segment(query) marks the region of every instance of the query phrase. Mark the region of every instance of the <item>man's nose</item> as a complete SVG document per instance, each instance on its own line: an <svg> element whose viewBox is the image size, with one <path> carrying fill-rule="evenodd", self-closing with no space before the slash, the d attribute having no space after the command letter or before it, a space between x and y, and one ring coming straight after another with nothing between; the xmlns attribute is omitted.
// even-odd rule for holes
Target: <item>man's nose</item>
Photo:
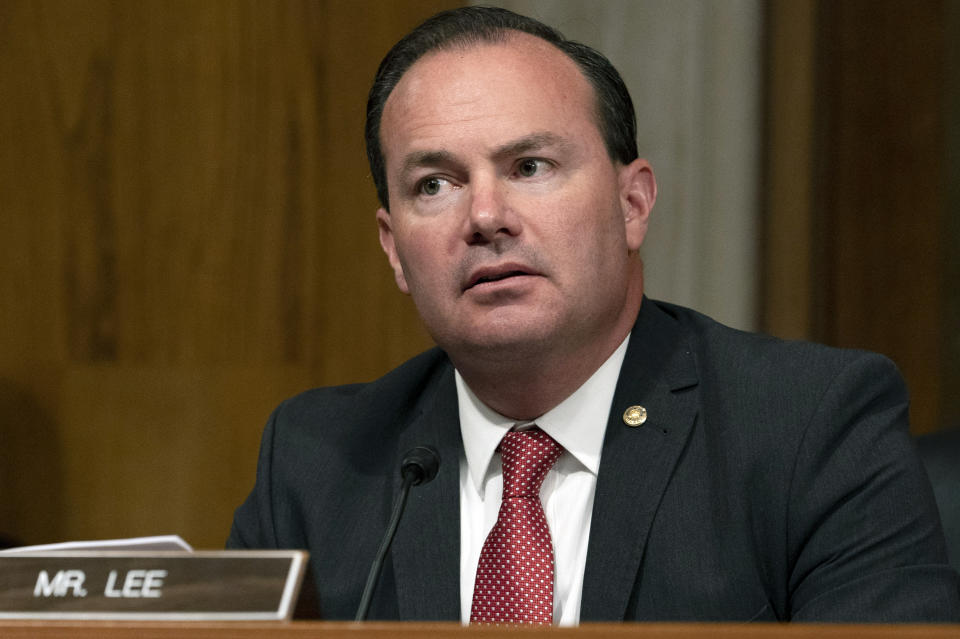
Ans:
<svg viewBox="0 0 960 639"><path fill-rule="evenodd" d="M467 240L469 244L483 244L518 235L521 229L519 216L512 207L506 185L494 178L477 178L471 184L468 221Z"/></svg>

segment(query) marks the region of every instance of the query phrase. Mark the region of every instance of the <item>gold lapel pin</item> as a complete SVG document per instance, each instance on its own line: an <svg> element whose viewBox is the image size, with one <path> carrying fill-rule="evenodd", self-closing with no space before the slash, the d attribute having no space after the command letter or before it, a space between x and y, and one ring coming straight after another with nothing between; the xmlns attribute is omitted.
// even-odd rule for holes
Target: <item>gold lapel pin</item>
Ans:
<svg viewBox="0 0 960 639"><path fill-rule="evenodd" d="M631 427L636 427L645 423L648 414L646 409L641 406L631 406L623 413L623 420L625 424Z"/></svg>

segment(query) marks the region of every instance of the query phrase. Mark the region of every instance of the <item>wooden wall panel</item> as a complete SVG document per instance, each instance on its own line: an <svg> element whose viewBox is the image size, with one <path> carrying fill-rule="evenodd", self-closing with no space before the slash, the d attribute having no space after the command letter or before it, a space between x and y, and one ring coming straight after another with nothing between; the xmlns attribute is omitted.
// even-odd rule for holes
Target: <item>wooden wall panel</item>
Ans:
<svg viewBox="0 0 960 639"><path fill-rule="evenodd" d="M0 4L0 214L0 530L28 542L178 531L200 547L218 547L227 534L232 511L251 486L260 430L278 400L309 386L372 379L430 344L408 299L398 293L376 240L375 197L362 147L364 98L377 63L393 40L429 14L454 3L437 0L368 1L10 0Z"/></svg>
<svg viewBox="0 0 960 639"><path fill-rule="evenodd" d="M943 3L933 0L913 3L905 13L902 4L887 0L880 2L824 3L821 14L821 87L820 191L816 219L824 249L821 269L825 283L817 300L818 337L831 343L880 350L898 362L914 396L910 415L917 433L939 428L942 288L940 261L944 208L943 50L945 42Z"/></svg>
<svg viewBox="0 0 960 639"><path fill-rule="evenodd" d="M813 244L812 216L814 163L813 159L814 131L816 12L816 0L787 0L767 4L767 28L765 147L765 180L761 221L760 324L764 330L787 339L810 339L812 335Z"/></svg>
<svg viewBox="0 0 960 639"><path fill-rule="evenodd" d="M764 329L778 335L812 339L839 346L865 348L887 354L900 366L912 394L911 421L916 434L936 430L945 423L945 394L960 383L943 362L953 335L945 310L956 287L948 276L950 250L944 240L949 212L945 197L945 99L949 76L959 71L946 65L947 8L941 0L925 0L905 6L892 0L795 2L776 0L768 3L769 72L765 252Z"/></svg>
<svg viewBox="0 0 960 639"><path fill-rule="evenodd" d="M942 387L942 424L946 427L960 428L960 284L960 188L960 3L950 1L946 6L946 49L945 53L946 75L945 99L946 103L945 132L946 145L944 230L941 251L944 312L941 323L944 347L941 371Z"/></svg>

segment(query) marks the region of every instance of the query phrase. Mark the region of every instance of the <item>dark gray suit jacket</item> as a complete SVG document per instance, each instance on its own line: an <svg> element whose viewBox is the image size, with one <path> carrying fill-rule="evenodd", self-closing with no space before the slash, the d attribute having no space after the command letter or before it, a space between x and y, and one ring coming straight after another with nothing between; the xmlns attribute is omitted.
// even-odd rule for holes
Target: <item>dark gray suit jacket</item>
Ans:
<svg viewBox="0 0 960 639"><path fill-rule="evenodd" d="M634 328L616 390L602 450L583 589L581 620L960 621L960 577L946 565L944 542L930 487L907 433L907 394L894 365L878 355L782 341L735 331L687 309L645 299ZM399 485L398 466L403 452L419 444L436 446L443 461L434 482L414 489L371 607L371 618L442 620L459 619L459 463L462 447L452 366L443 352L434 348L372 383L307 391L279 406L264 432L255 488L236 514L228 545L234 548L308 548L322 617L352 618ZM631 405L644 405L650 417L642 427L626 427L621 414Z"/></svg>

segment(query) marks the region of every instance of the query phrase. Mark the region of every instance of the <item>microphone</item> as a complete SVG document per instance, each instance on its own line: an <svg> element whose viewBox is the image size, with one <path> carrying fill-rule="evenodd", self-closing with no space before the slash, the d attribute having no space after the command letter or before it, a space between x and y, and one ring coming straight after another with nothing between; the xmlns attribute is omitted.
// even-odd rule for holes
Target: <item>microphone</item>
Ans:
<svg viewBox="0 0 960 639"><path fill-rule="evenodd" d="M406 452L403 458L400 469L402 480L401 490L394 504L392 514L385 534L370 569L354 621L365 621L374 589L381 573L384 559L391 545L404 510L406 501L411 487L428 483L436 477L440 462L439 454L432 446L418 446Z"/></svg>

